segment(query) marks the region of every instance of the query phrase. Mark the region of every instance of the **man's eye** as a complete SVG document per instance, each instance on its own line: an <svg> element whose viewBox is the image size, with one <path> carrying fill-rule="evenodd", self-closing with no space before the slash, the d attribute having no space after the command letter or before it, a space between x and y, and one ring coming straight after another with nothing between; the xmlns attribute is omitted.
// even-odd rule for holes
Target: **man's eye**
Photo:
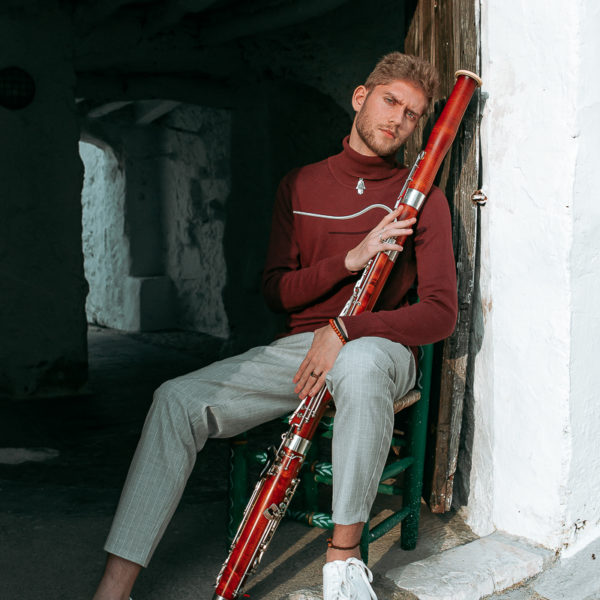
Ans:
<svg viewBox="0 0 600 600"><path fill-rule="evenodd" d="M393 104L393 99L389 97L385 97L384 100L389 104Z"/></svg>
<svg viewBox="0 0 600 600"><path fill-rule="evenodd" d="M410 111L407 111L407 117L411 120L416 120L417 116L416 114Z"/></svg>

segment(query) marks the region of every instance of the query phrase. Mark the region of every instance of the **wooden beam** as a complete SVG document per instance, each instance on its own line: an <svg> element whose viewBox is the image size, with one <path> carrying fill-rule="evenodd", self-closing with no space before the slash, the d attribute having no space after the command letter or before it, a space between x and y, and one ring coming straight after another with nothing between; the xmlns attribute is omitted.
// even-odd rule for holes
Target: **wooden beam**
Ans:
<svg viewBox="0 0 600 600"><path fill-rule="evenodd" d="M74 19L77 26L86 30L97 26L111 17L121 9L126 6L136 4L135 0L90 0L86 2L79 2L75 3L75 10Z"/></svg>
<svg viewBox="0 0 600 600"><path fill-rule="evenodd" d="M433 423L436 431L432 446L431 476L424 487L429 489L429 504L433 512L446 512L451 508L463 409L468 374L470 334L474 287L478 210L470 200L472 192L477 189L479 169L477 98L468 109L454 144L444 162L436 183L444 190L449 201L452 214L454 247L457 266L459 311L455 332L443 343L439 402ZM427 136L454 84L454 72L460 68L476 71L478 56L478 43L474 0L418 0L405 44L406 51L429 60L437 67L441 77L441 88L427 117L421 120L416 135L407 145L407 154L410 162L424 145Z"/></svg>
<svg viewBox="0 0 600 600"><path fill-rule="evenodd" d="M131 104L131 101L116 101L112 102L104 103L91 109L87 112L87 116L91 118L98 118L104 116L113 112L119 110L125 106Z"/></svg>
<svg viewBox="0 0 600 600"><path fill-rule="evenodd" d="M76 71L103 71L165 73L171 72L200 71L216 75L227 76L229 72L242 69L244 62L239 48L232 44L218 48L214 47L207 48L200 45L195 25L184 20L171 29L150 35L149 24L144 20L129 13L85 33L75 30L74 51L74 67Z"/></svg>
<svg viewBox="0 0 600 600"><path fill-rule="evenodd" d="M148 24L145 32L146 36L150 37L178 25L183 18L189 14L199 14L214 4L217 0L171 0L164 5L150 10L148 14Z"/></svg>
<svg viewBox="0 0 600 600"><path fill-rule="evenodd" d="M163 100L144 101L139 101L135 103L135 112L136 116L135 121L137 125L147 125L163 116L171 111L176 107L181 104L179 101Z"/></svg>
<svg viewBox="0 0 600 600"><path fill-rule="evenodd" d="M155 75L135 73L111 74L82 72L77 74L77 78L75 96L93 100L104 100L112 102L146 100L168 100L191 103L205 106L222 107L233 107L237 100L239 90L222 83L212 81L203 74L191 74L187 73L179 74Z"/></svg>
<svg viewBox="0 0 600 600"><path fill-rule="evenodd" d="M319 16L343 5L349 0L294 0L293 2L266 8L252 13L248 11L242 11L232 16L231 11L223 11L198 29L198 38L202 44L211 45L227 42L238 38L266 32L300 23Z"/></svg>

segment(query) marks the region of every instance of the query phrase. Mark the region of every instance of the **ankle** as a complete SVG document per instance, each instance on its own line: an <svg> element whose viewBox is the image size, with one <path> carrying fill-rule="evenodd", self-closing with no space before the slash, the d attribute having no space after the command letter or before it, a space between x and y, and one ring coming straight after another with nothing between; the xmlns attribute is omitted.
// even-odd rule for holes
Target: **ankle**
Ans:
<svg viewBox="0 0 600 600"><path fill-rule="evenodd" d="M327 551L326 558L326 562L331 562L337 560L345 561L350 558L361 558L360 551L359 547L349 550L338 550L330 548Z"/></svg>
<svg viewBox="0 0 600 600"><path fill-rule="evenodd" d="M122 558L115 555L109 554L107 560L105 571L95 594L92 600L130 600L130 595L135 581L142 567L138 564Z"/></svg>
<svg viewBox="0 0 600 600"><path fill-rule="evenodd" d="M124 592L112 586L108 585L103 585L102 582L94 595L92 600L130 600L130 596L128 592Z"/></svg>
<svg viewBox="0 0 600 600"><path fill-rule="evenodd" d="M340 560L344 561L352 557L360 559L360 538L358 541L352 540L346 537L343 542L334 542L332 537L327 540L328 548L326 558L326 562L331 562L336 560Z"/></svg>

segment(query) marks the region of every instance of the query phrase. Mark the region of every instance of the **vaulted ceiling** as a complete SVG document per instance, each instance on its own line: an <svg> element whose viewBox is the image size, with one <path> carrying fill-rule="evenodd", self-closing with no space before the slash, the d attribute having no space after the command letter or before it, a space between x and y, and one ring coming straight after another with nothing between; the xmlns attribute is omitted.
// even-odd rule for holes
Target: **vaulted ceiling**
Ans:
<svg viewBox="0 0 600 600"><path fill-rule="evenodd" d="M238 106L251 88L261 81L282 79L299 82L316 88L345 104L348 90L363 78L378 57L386 51L402 47L406 17L406 3L395 0L371 0L366 8L364 0L58 0L72 21L74 62L80 111L89 118L98 118L135 103L136 121L147 122L164 114L178 101L225 107ZM26 0L19 5L40 6L40 0Z"/></svg>

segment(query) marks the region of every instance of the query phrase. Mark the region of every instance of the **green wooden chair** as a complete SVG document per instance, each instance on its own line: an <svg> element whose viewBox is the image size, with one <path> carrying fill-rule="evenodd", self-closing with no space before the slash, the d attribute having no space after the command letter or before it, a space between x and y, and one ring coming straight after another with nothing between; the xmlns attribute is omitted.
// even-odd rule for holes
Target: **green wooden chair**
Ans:
<svg viewBox="0 0 600 600"><path fill-rule="evenodd" d="M433 344L419 348L419 371L416 387L395 403L394 412L407 411L403 433L395 430L391 445L394 450L394 459L388 461L383 471L377 493L402 496L401 508L372 528L366 522L361 541L361 553L364 563L368 562L368 545L402 522L400 543L403 550L415 549L418 534L428 413L433 355ZM301 473L301 485L285 516L312 526L333 529L332 515L318 510L318 484L332 485L332 463L320 457L321 442L331 440L335 410L331 409L321 421L320 440L314 439ZM230 504L228 533L230 541L235 534L249 497L248 476L249 466L253 462L263 465L269 460L267 451L252 452L248 448L248 439L246 433L231 439L231 453L229 498Z"/></svg>

